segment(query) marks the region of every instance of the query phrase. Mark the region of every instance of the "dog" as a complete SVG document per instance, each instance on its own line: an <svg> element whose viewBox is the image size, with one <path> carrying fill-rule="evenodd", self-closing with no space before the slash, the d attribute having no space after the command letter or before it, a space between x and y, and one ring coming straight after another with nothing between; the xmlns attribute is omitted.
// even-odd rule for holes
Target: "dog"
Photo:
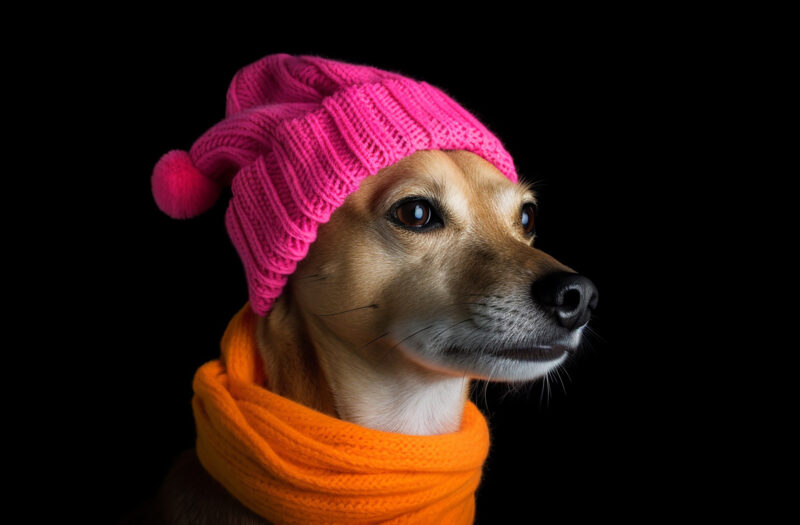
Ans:
<svg viewBox="0 0 800 525"><path fill-rule="evenodd" d="M318 230L318 235L268 315L258 319L256 333L269 390L323 413L370 428L407 434L426 435L456 432L472 380L519 382L539 379L563 364L579 346L589 319L598 302L598 291L590 280L534 246L537 198L529 184L510 182L496 167L478 155L464 150L419 150L366 179ZM186 515L207 516L210 523L267 523L228 494L203 468L193 448L183 453L172 467L150 509L139 514L151 523L188 523Z"/></svg>

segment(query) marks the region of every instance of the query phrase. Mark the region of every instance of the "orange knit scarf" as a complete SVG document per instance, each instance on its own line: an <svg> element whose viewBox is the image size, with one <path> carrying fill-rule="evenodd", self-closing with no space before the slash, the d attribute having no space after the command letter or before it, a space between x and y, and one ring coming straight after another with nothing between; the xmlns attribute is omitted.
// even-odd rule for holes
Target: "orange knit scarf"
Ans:
<svg viewBox="0 0 800 525"><path fill-rule="evenodd" d="M245 506L274 523L378 523L470 524L474 521L475 502L474 493L480 482L483 464L489 449L489 434L485 418L471 401L466 402L460 430L454 433L430 436L416 436L373 430L326 415L264 389L264 371L255 340L256 315L248 302L231 320L221 340L221 358L206 362L194 375L192 403L197 432L197 453L204 468Z"/></svg>

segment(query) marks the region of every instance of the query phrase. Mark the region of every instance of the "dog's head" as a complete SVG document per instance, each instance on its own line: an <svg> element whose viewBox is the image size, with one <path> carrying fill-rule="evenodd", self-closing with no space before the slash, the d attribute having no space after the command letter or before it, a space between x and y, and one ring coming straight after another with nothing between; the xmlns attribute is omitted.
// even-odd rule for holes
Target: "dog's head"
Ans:
<svg viewBox="0 0 800 525"><path fill-rule="evenodd" d="M536 379L563 362L578 345L599 295L591 281L534 247L536 197L527 185L511 183L493 164L470 152L421 150L365 179L359 187L318 231L319 235L289 281L292 297L302 311L312 313L308 322L373 363L407 360L443 373L492 380L515 381Z"/></svg>

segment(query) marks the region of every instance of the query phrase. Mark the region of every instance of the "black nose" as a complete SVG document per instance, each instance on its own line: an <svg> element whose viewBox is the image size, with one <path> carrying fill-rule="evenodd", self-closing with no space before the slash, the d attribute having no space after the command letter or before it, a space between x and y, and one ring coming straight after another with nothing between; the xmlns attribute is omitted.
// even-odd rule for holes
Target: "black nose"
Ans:
<svg viewBox="0 0 800 525"><path fill-rule="evenodd" d="M555 272L536 280L532 286L532 296L542 309L551 314L560 325L568 329L573 329L587 323L598 302L598 292L591 280L579 274L564 272Z"/></svg>

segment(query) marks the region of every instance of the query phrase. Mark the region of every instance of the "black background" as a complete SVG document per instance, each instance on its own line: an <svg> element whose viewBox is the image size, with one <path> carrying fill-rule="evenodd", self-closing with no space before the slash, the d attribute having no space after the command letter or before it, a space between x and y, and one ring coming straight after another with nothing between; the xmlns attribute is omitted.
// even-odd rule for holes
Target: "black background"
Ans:
<svg viewBox="0 0 800 525"><path fill-rule="evenodd" d="M511 34L481 25L451 27L447 38L436 38L437 24L423 25L425 36L376 31L367 35L301 31L290 26L262 31L217 30L213 35L166 25L144 30L106 31L83 49L79 69L92 93L92 138L97 168L86 176L86 206L74 208L91 225L71 249L92 254L77 293L95 296L94 317L104 344L90 347L80 373L90 419L99 430L81 437L91 456L94 502L100 515L115 519L153 494L177 453L195 443L191 405L191 378L199 365L218 356L222 330L247 298L244 272L224 227L225 191L213 209L188 221L172 220L158 210L151 195L150 176L157 159L171 148L188 150L195 139L224 116L225 92L236 70L270 53L312 54L392 70L440 87L492 129L510 152L522 177L539 182L538 247L591 278L600 290L600 302L584 347L548 391L540 381L509 394L506 385L476 385L474 399L490 420L492 446L477 499L478 523L528 522L547 512L563 518L588 512L609 517L681 516L692 505L708 500L707 484L720 476L717 450L706 431L716 416L708 407L707 378L695 373L685 345L692 322L690 313L676 308L692 249L683 227L690 194L686 186L705 184L710 176L695 160L703 119L696 116L710 92L706 82L716 66L714 46L704 47L702 34L687 44L687 33L649 26L562 30L539 35L534 27Z"/></svg>

